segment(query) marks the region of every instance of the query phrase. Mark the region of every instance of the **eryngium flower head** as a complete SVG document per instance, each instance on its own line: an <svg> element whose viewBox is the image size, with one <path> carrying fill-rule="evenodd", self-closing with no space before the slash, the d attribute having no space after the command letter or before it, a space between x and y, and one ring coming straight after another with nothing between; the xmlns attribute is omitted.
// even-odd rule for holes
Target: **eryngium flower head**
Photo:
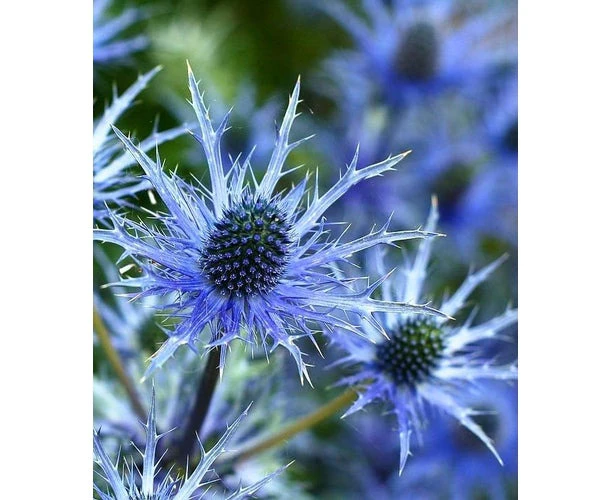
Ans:
<svg viewBox="0 0 613 500"><path fill-rule="evenodd" d="M111 0L94 0L93 19L93 57L94 63L106 64L111 62L124 61L133 53L144 49L148 44L147 36L141 35L121 39L123 32L145 17L144 10L133 8L128 8L122 11L118 16L112 17L108 12Z"/></svg>
<svg viewBox="0 0 613 500"><path fill-rule="evenodd" d="M336 335L335 339L348 354L341 362L356 368L356 373L343 380L343 384L364 386L364 390L344 416L350 415L377 399L387 402L396 414L400 440L400 473L404 467L410 451L410 437L413 432L420 433L426 424L425 407L429 405L450 415L480 439L488 447L498 460L503 463L491 440L473 418L479 412L461 404L465 392L479 388L479 383L485 380L514 380L518 377L516 364L498 365L488 359L484 360L481 351L483 340L495 339L504 328L517 321L517 309L509 309L505 313L482 324L473 326L470 320L462 325L447 324L445 318L385 313L384 326L390 339L377 342L357 336ZM413 264L407 262L399 279L387 281L382 288L384 301L414 301L420 298L425 279L430 252L431 242L425 239L420 246ZM456 292L442 303L439 311L452 316L462 307L473 289L487 278L506 257L502 257L476 273L470 274ZM426 226L427 231L435 230L438 215L435 199ZM367 325L363 326L371 338L378 334Z"/></svg>
<svg viewBox="0 0 613 500"><path fill-rule="evenodd" d="M338 71L367 75L371 82L375 78L387 101L397 103L429 93L438 93L450 88L468 87L491 75L498 64L517 59L511 43L504 37L505 29L514 22L514 9L496 8L473 13L468 17L456 3L446 0L395 2L386 2L382 0L363 0L364 17L358 14L341 2L328 0L322 3L323 8L354 38L356 50L342 52L339 57L333 58ZM340 78L346 80L341 73Z"/></svg>
<svg viewBox="0 0 613 500"><path fill-rule="evenodd" d="M277 182L290 171L283 168L289 153L306 139L288 142L299 99L299 80L292 94L265 174L259 182L252 176L252 185L245 179L250 166L249 156L241 163L237 158L229 172L224 172L220 142L228 122L229 115L214 129L190 68L188 74L192 103L200 125L201 134L193 134L203 147L210 173L210 186L188 184L174 174L166 175L158 158L154 161L116 129L117 135L137 160L168 210L168 214L154 213L154 226L130 220L111 212L112 229L95 231L96 239L121 245L142 270L143 276L125 279L122 285L142 288L142 295L179 294L168 312L179 320L170 337L154 356L145 377L167 360L180 345L187 344L194 348L201 333L208 327L211 336L208 346L221 345L223 365L228 342L239 337L251 343L260 341L267 352L280 345L288 349L297 363L301 378L307 374L301 351L293 341L302 336L312 337L317 328L358 330L351 318L357 323L364 317L376 326L375 311L439 313L425 306L372 299L371 295L380 282L358 293L351 289L352 280L335 275L336 264L369 247L408 239L430 237L437 234L419 231L388 231L389 221L381 228L346 244L329 237L326 222L321 218L328 208L356 183L389 170L407 154L401 154L357 170L357 151L347 170L329 191L321 196L316 182L308 204L303 207L308 177L287 192L275 193ZM332 310L344 313L331 315Z"/></svg>
<svg viewBox="0 0 613 500"><path fill-rule="evenodd" d="M181 479L173 478L168 471L163 478L158 477L160 470L159 465L156 461L156 446L162 436L156 433L155 391L152 391L151 404L146 425L146 442L144 452L137 449L143 458L142 470L135 469L134 463L126 462L123 474L118 471L119 457L114 464L104 449L98 432L94 431L93 442L95 459L101 470L99 474L110 486L112 493L103 490L94 483L94 488L102 500L189 500L195 492L211 481L203 482L206 475L212 473L211 465L220 455L226 451L225 446L236 431L248 411L243 412L226 431L215 445L206 453L201 443L201 458L193 472ZM234 500L244 498L254 493L284 469L282 468L248 487L242 487L225 498ZM205 493L197 498L208 498Z"/></svg>
<svg viewBox="0 0 613 500"><path fill-rule="evenodd" d="M126 152L121 152L121 146L112 133L111 128L125 111L129 108L136 97L147 85L156 74L162 69L158 66L144 75L139 77L121 96L114 95L112 103L105 111L102 117L94 124L93 139L93 201L94 219L101 220L106 214L105 204L123 204L125 198L149 187L149 182L127 174L126 170L137 163L133 156ZM187 127L181 126L162 132L155 131L140 144L143 151L148 151L157 145L173 139L185 133Z"/></svg>

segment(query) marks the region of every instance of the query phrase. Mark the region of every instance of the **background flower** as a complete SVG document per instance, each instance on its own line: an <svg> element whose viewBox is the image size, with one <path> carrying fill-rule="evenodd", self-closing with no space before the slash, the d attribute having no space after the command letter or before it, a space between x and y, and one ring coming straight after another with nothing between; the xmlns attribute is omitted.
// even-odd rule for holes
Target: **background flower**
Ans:
<svg viewBox="0 0 613 500"><path fill-rule="evenodd" d="M344 208L348 214L366 205L385 214L392 206L399 219L416 225L422 219L432 193L439 197L442 231L453 236L449 258L472 262L484 253L481 243L484 239L500 241L512 248L517 238L517 123L516 54L516 11L513 3L430 1L400 1L364 0L354 9L346 1L323 2L319 4L352 38L351 48L334 51L323 63L315 90L334 105L333 119L323 131L322 152L327 158L351 158L352 143L362 144L362 161L367 163L387 149L412 149L411 159L400 167L396 178L383 179L374 186L360 186L351 193ZM504 143L512 148L513 130L515 139L515 154L501 156ZM506 112L509 122L504 124Z"/></svg>

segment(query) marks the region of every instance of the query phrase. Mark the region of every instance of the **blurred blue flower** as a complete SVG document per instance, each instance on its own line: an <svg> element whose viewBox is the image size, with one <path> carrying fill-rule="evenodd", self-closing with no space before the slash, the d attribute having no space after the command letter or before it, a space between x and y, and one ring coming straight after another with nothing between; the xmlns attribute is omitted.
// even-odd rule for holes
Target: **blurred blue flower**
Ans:
<svg viewBox="0 0 613 500"><path fill-rule="evenodd" d="M452 223L457 227L461 246L470 251L470 246L475 244L478 236L494 235L512 244L517 244L518 150L518 92L516 67L509 71L502 71L500 75L487 83L495 89L489 90L482 87L473 91L481 91L482 120L474 132L483 147L485 158L481 167L475 174L471 183L456 202Z"/></svg>
<svg viewBox="0 0 613 500"><path fill-rule="evenodd" d="M494 236L511 244L517 245L517 205L518 179L516 165L506 163L485 168L476 175L471 183L457 201L450 222L457 230L456 242L465 254L472 254L481 236Z"/></svg>
<svg viewBox="0 0 613 500"><path fill-rule="evenodd" d="M93 15L93 58L94 64L106 64L112 62L125 62L130 55L147 47L149 42L146 36L140 35L121 39L123 33L139 21L146 17L146 12L138 8L127 8L116 16L109 15L110 0L94 0Z"/></svg>
<svg viewBox="0 0 613 500"><path fill-rule="evenodd" d="M201 443L201 457L197 466L191 474L179 479L172 476L170 471L161 476L162 469L156 461L156 447L162 436L156 432L155 390L152 390L151 403L146 425L146 442L144 452L137 449L144 460L141 471L131 462L124 458L124 473L119 472L119 456L114 463L104 449L98 432L94 431L93 443L96 462L101 470L99 474L112 490L112 495L108 489L105 493L94 481L94 489L102 500L143 500L147 499L166 500L188 500L198 493L198 498L214 498L213 494L207 494L208 489L201 491L213 482L211 465L226 450L225 445L236 431L248 411L243 412L226 431L216 444L206 453ZM244 498L254 493L285 469L283 467L250 486L240 487L226 498L226 500ZM208 473L210 479L204 480Z"/></svg>
<svg viewBox="0 0 613 500"><path fill-rule="evenodd" d="M496 155L504 162L517 163L518 149L518 104L517 100L518 90L518 80L517 67L501 72L500 77L495 80L492 95L484 104L485 110L484 127L486 137Z"/></svg>
<svg viewBox="0 0 613 500"><path fill-rule="evenodd" d="M368 185L359 186L352 190L343 201L341 217L368 206L369 210L358 222L360 229L373 223L367 216L375 217L394 212L397 220L407 224L415 224L422 220L431 194L435 193L439 197L442 227L454 239L463 237L464 226L460 226L459 205L480 171L486 154L483 142L470 130L458 130L457 117L463 113L461 104L456 100L447 99L429 104L428 109L420 108L390 109L372 102L366 103L364 109L351 109L342 105L335 125L320 131L322 151L328 158L349 158L349 145L359 142L362 163L379 156L381 151L412 148L410 162L397 166L398 174L377 179ZM340 130L346 131L346 136L338 139ZM467 223L479 224L478 220L467 219ZM473 228L468 226L467 233Z"/></svg>
<svg viewBox="0 0 613 500"><path fill-rule="evenodd" d="M357 151L351 163L335 185L321 196L316 182L306 207L302 206L309 177L287 191L274 194L277 183L292 169L284 170L284 164L290 152L310 137L289 143L290 128L296 116L300 86L298 81L290 99L267 170L259 182L253 175L251 181L246 180L250 165L250 154L241 162L239 157L227 173L222 164L221 138L227 127L229 112L215 131L190 67L188 77L193 106L202 132L193 136L202 144L209 168L210 186L188 184L175 174L166 175L159 158L153 161L116 128L117 135L141 166L168 210L168 214L147 212L158 226L131 220L111 211L112 228L95 230L95 239L120 245L136 263L143 275L126 279L117 284L141 289L140 297L152 295L176 295L166 312L178 320L168 339L152 359L145 376L149 375L169 358L179 346L186 344L193 348L204 330L208 330L210 340L206 347L221 346L221 366L223 370L228 343L237 338L252 344L261 343L266 353L280 345L289 351L297 364L301 379L309 375L296 339L306 336L312 339L318 328L358 331L350 317L378 325L372 314L376 311L441 314L426 306L372 299L372 295L379 283L357 293L350 288L354 280L336 276L331 269L339 262L345 261L353 254L374 246L415 238L433 237L437 234L420 231L388 231L389 221L381 228L345 244L329 236L329 225L322 216L354 184L389 170L407 154L401 154L357 170ZM346 318L330 315L332 310L342 311Z"/></svg>
<svg viewBox="0 0 613 500"><path fill-rule="evenodd" d="M411 163L400 167L398 174L355 189L344 199L342 216L369 205L369 212L379 215L394 210L398 220L413 224L419 221L432 192L439 196L442 230L452 235L464 258L473 258L481 237L492 236L513 244L516 239L515 218L516 211L517 156L499 157L504 145L512 142L512 121L504 131L505 119L512 119L514 105L516 124L517 89L509 85L503 97L494 98L488 89L501 79L500 75L516 68L515 5L490 5L486 2L461 3L448 1L402 1L364 0L360 9L353 10L341 2L322 2L322 8L332 15L354 39L354 49L336 52L325 61L316 91L334 101L336 108L333 124L320 132L322 151L328 158L350 158L354 143L360 143L363 163L380 156L382 151L412 149Z"/></svg>
<svg viewBox="0 0 613 500"><path fill-rule="evenodd" d="M120 144L112 133L112 128L122 114L128 110L136 97L162 68L157 67L140 77L120 96L115 94L111 104L105 111L102 117L94 123L93 138L93 203L94 219L100 221L105 218L106 212L105 204L123 205L126 198L140 191L151 187L149 181L134 177L125 171L136 164L136 160L127 152L122 152ZM158 145L182 135L186 132L186 125L170 129L163 132L157 132L156 126L152 134L140 144L143 151L149 151Z"/></svg>
<svg viewBox="0 0 613 500"><path fill-rule="evenodd" d="M354 367L356 373L345 378L341 383L361 388L360 396L345 414L349 415L379 399L391 406L397 418L400 441L400 473L404 469L410 450L410 437L415 432L419 437L427 423L426 413L428 408L438 409L450 415L481 440L502 464L502 461L491 440L475 420L478 411L464 404L463 396L469 391L478 389L483 380L514 380L518 377L516 363L498 364L493 360L483 358L484 341L499 338L502 330L517 321L517 309L508 309L505 313L479 325L471 326L472 315L464 325L454 327L446 322L446 318L386 313L383 324L390 340L373 342L378 333L368 324L363 325L368 338L340 334L333 337L347 354L340 363ZM413 263L406 262L398 279L385 282L382 287L383 301L413 302L420 300L427 275L426 271L431 249L431 240L423 240ZM461 309L471 292L499 266L504 257L468 277L453 295L441 303L440 311L451 316ZM436 200L434 199L425 231L435 231L438 217ZM376 256L377 267L382 265L382 254Z"/></svg>
<svg viewBox="0 0 613 500"><path fill-rule="evenodd" d="M508 10L500 9L489 9L467 16L458 6L458 2L447 0L412 0L386 2L382 0L362 0L362 8L366 19L338 1L324 2L323 7L352 37L356 46L355 50L340 53L336 60L340 72L359 73L376 82L385 101L395 105L414 101L445 90L470 85L491 73L496 65L516 58L516 50L506 44L501 44L495 35L513 19Z"/></svg>

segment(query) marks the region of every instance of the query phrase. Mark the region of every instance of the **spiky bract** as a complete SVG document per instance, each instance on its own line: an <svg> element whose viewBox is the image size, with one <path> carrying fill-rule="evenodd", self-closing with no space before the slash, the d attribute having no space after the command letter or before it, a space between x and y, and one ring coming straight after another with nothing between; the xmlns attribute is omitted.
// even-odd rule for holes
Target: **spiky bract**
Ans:
<svg viewBox="0 0 613 500"><path fill-rule="evenodd" d="M172 476L170 470L160 477L161 468L156 459L156 447L162 436L156 433L156 420L155 391L152 389L151 404L146 425L146 442L144 451L138 450L143 459L142 469L138 470L133 463L125 461L123 474L119 470L119 459L114 463L104 449L98 432L94 431L93 442L96 461L102 471L98 473L111 489L106 491L94 483L94 489L102 500L190 500L197 493L199 498L207 498L206 492L201 489L211 482L212 464L226 450L225 446L234 434L247 413L246 409L228 428L216 444L207 453L201 443L201 457L199 463L191 474L187 473L184 478L178 479ZM250 486L240 488L224 498L235 500L244 498L254 493L285 469L282 468Z"/></svg>
<svg viewBox="0 0 613 500"><path fill-rule="evenodd" d="M132 104L137 95L144 89L155 75L162 69L158 66L139 78L120 96L114 94L112 102L98 121L94 123L93 140L93 196L94 218L100 221L106 216L105 204L116 205L124 204L126 198L138 192L151 186L148 181L128 174L127 169L136 164L136 160L127 152L122 152L120 144L112 132L112 128L120 117ZM149 151L157 145L173 139L185 133L186 125L160 132L155 131L139 145L145 151Z"/></svg>

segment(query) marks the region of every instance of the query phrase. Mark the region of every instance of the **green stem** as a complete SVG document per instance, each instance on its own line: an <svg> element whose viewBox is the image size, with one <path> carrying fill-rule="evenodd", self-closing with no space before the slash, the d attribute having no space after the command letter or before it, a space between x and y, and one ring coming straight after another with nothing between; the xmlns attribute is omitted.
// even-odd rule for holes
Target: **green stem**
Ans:
<svg viewBox="0 0 613 500"><path fill-rule="evenodd" d="M220 372L220 359L221 349L215 346L209 353L205 367L203 371L192 408L183 431L183 435L178 445L177 450L176 458L180 461L190 456L197 442L198 434L206 419L219 378Z"/></svg>
<svg viewBox="0 0 613 500"><path fill-rule="evenodd" d="M93 328L99 339L102 348L118 378L120 382L123 386L127 393L133 408L144 423L147 418L147 414L141 402L135 387L126 372L120 357L112 343L109 332L96 309L94 307L93 314Z"/></svg>
<svg viewBox="0 0 613 500"><path fill-rule="evenodd" d="M240 451L240 450L233 454L228 453L225 461L242 461L266 450L280 445L297 434L310 428L325 420L350 404L358 397L354 389L348 389L334 399L310 414L293 422L271 436L267 438L260 440Z"/></svg>

